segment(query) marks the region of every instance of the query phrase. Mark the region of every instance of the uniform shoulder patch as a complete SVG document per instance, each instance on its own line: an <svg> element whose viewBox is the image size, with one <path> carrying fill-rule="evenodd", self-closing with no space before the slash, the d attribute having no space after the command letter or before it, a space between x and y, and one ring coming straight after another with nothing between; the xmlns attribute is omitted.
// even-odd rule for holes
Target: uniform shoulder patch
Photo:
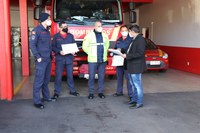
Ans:
<svg viewBox="0 0 200 133"><path fill-rule="evenodd" d="M35 40L35 35L32 35L31 38L33 40Z"/></svg>
<svg viewBox="0 0 200 133"><path fill-rule="evenodd" d="M31 34L33 34L33 35L37 33L34 31L32 31Z"/></svg>

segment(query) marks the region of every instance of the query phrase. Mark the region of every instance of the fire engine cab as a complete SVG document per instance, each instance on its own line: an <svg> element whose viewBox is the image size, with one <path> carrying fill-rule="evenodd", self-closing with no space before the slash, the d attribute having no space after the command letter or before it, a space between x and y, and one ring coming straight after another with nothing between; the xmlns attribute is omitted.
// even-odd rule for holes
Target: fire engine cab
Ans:
<svg viewBox="0 0 200 133"><path fill-rule="evenodd" d="M119 35L120 26L124 24L124 20L123 11L127 11L126 7L130 13L130 22L135 24L136 20L134 9L134 3L130 3L130 6L122 6L122 1L118 0L44 0L35 0L34 3L35 8L34 9L34 17L36 20L39 19L39 14L43 11L49 13L53 22L51 28L51 34L52 36L58 32L58 24L60 21L64 21L68 24L69 32L73 34L79 49L79 52L75 54L73 65L74 65L73 70L73 74L80 77L88 78L88 70L87 55L83 52L82 47L82 42L85 35L92 31L94 26L94 22L101 19L103 26L103 32L109 36L110 44L110 48L113 48L116 40L118 39ZM110 78L116 74L116 68L113 66L111 66L112 62L112 57L108 53L108 59L106 69L106 73ZM52 62L52 68L51 75L54 76L55 74L55 59Z"/></svg>

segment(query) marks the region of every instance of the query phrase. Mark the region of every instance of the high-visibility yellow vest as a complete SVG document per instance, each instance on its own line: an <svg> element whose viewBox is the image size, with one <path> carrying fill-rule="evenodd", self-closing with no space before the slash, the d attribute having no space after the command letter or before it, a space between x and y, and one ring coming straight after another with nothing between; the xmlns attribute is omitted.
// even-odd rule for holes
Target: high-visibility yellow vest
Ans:
<svg viewBox="0 0 200 133"><path fill-rule="evenodd" d="M94 32L90 32L90 33L86 35L83 41L82 48L84 52L88 54L88 62L92 62L96 63L97 61L97 46L99 45L103 45L104 47L104 51L103 60L104 62L107 61L107 57L109 45L110 45L108 35L104 33L102 33L103 41L103 43L97 43L96 38L96 36Z"/></svg>

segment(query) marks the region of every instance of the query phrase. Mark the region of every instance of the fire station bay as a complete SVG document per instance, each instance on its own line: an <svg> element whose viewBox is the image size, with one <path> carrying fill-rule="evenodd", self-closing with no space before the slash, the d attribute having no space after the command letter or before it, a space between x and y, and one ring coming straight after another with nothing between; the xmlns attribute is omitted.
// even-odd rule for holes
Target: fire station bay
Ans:
<svg viewBox="0 0 200 133"><path fill-rule="evenodd" d="M1 39L0 48L0 133L170 133L199 133L200 129L200 28L200 0L0 0L1 23L0 34Z"/></svg>

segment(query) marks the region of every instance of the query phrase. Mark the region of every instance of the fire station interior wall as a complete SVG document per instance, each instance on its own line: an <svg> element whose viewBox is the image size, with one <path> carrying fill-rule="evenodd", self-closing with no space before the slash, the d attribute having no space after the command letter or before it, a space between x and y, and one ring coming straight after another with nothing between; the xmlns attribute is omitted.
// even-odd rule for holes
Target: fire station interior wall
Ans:
<svg viewBox="0 0 200 133"><path fill-rule="evenodd" d="M19 7L17 6L12 6L10 7L11 23L11 28L12 44L12 58L17 59L17 58L21 58L21 45L20 40L21 42L20 35L20 16ZM34 26L33 9L34 8L29 7L28 10L28 22L29 32L31 31ZM29 55L32 56L32 55L31 51Z"/></svg>
<svg viewBox="0 0 200 133"><path fill-rule="evenodd" d="M20 27L20 16L19 7L13 6L11 8L10 6L11 21L11 26L14 27ZM29 27L33 27L34 25L33 10L33 8L28 8L28 25Z"/></svg>
<svg viewBox="0 0 200 133"><path fill-rule="evenodd" d="M130 13L129 12L125 12L124 15L124 24L129 25L130 25L130 18L129 20L130 16ZM137 13L136 18L136 24L139 24L139 9L135 9L136 15Z"/></svg>
<svg viewBox="0 0 200 133"><path fill-rule="evenodd" d="M160 48L169 54L169 63L171 68L177 69L194 73L200 74L200 60L199 62L200 56L200 0L156 0L150 4L145 4L140 7L140 23L139 23L141 27L149 29L150 38L157 44L161 47Z"/></svg>

